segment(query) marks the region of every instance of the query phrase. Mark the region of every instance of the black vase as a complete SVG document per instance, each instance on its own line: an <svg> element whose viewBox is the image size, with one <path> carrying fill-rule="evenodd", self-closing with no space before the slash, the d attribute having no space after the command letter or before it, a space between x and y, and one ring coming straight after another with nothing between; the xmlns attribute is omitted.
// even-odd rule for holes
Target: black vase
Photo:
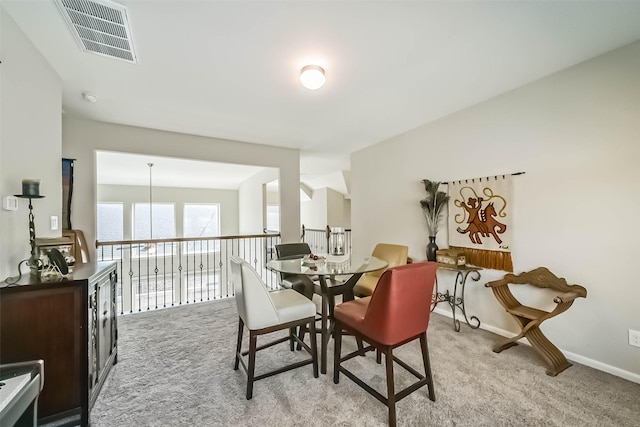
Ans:
<svg viewBox="0 0 640 427"><path fill-rule="evenodd" d="M429 261L436 261L436 252L438 249L438 247L435 241L436 237L434 236L429 236L429 242L426 247L426 253L428 262Z"/></svg>

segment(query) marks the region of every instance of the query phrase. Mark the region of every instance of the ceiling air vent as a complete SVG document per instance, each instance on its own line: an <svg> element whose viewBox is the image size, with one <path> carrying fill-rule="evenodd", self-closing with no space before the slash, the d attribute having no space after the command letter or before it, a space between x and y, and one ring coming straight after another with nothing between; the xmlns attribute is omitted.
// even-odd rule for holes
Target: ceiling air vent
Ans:
<svg viewBox="0 0 640 427"><path fill-rule="evenodd" d="M83 50L137 64L137 59L135 54L131 37L131 31L127 14L127 9L122 5L106 0L91 1L87 0L55 0L74 36Z"/></svg>

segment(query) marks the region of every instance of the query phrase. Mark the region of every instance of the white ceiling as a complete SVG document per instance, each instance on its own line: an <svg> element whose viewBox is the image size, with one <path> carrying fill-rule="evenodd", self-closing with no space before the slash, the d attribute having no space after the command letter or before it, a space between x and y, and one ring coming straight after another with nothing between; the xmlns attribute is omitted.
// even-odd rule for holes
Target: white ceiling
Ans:
<svg viewBox="0 0 640 427"><path fill-rule="evenodd" d="M374 144L598 55L640 39L640 1L632 1L288 1L118 1L127 7L139 64L133 64L83 52L72 37L53 1L2 0L2 5L62 78L64 111L68 114L102 121L300 149L302 181L313 188L332 180L341 181L352 151ZM327 84L313 92L298 84L299 69L312 62L326 68ZM92 105L82 100L82 91L93 92L100 100ZM349 192L344 180L340 191Z"/></svg>

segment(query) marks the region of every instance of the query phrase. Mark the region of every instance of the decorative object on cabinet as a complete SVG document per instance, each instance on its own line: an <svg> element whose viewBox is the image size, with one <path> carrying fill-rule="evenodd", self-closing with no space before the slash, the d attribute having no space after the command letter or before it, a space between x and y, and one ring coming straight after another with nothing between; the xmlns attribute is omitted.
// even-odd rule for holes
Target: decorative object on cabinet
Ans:
<svg viewBox="0 0 640 427"><path fill-rule="evenodd" d="M464 251L451 249L446 249L442 250L436 250L436 259L437 263L448 266L465 266L466 262Z"/></svg>
<svg viewBox="0 0 640 427"><path fill-rule="evenodd" d="M420 201L421 206L426 220L429 237L429 242L426 249L426 253L428 261L436 261L436 252L438 247L435 241L436 235L441 226L441 221L443 213L443 209L447 204L449 197L445 192L439 190L440 182L433 181L426 179L422 180L427 194L425 198Z"/></svg>
<svg viewBox="0 0 640 427"><path fill-rule="evenodd" d="M58 251L62 256L70 271L73 271L73 268L76 262L75 251L76 253L76 244L70 235L65 235L55 238L37 238L36 241L37 252L44 268L52 264L52 258L51 260L50 252L54 249Z"/></svg>
<svg viewBox="0 0 640 427"><path fill-rule="evenodd" d="M46 367L44 374L44 387L38 399L38 424L75 425L88 426L90 411L111 368L117 361L116 276L116 265L113 261L78 265L70 276L55 282L45 282L33 276L25 276L16 285L0 286L0 343L0 364L13 363L37 357L43 359Z"/></svg>
<svg viewBox="0 0 640 427"><path fill-rule="evenodd" d="M89 250L83 231L78 229L71 230L62 230L62 236L71 239L74 243L74 251L73 255L75 259L75 263L79 264L83 263L87 263L91 261Z"/></svg>
<svg viewBox="0 0 640 427"><path fill-rule="evenodd" d="M30 246L31 250L30 257L27 259L19 262L18 267L19 275L15 279L10 277L5 280L8 282L17 282L22 276L21 265L24 263L29 266L31 274L38 277L42 268L42 264L36 250L35 217L34 219L33 210L32 199L38 199L46 197L41 195L40 194L40 179L24 179L22 182L22 194L16 194L15 197L24 198L29 199L29 217L28 215L29 223Z"/></svg>
<svg viewBox="0 0 640 427"><path fill-rule="evenodd" d="M497 353L516 345L519 339L525 337L547 366L547 375L555 376L572 365L557 347L546 338L540 329L540 325L546 320L556 316L570 308L576 298L581 297L586 298L587 290L579 285L568 285L564 278L559 278L544 267L540 267L531 271L522 273L518 275L510 274L505 275L503 279L486 283L485 286L491 288L497 300L516 321L521 329L521 333L512 338L499 342L492 350ZM560 293L553 299L557 306L551 311L546 311L523 305L516 299L509 288L509 284L519 285L526 284L539 288L548 288Z"/></svg>

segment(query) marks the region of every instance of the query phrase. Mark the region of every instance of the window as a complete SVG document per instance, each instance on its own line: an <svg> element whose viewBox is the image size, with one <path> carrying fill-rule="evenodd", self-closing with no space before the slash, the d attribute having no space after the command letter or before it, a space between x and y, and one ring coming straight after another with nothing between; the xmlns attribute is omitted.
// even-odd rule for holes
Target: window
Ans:
<svg viewBox="0 0 640 427"><path fill-rule="evenodd" d="M153 203L151 212L149 203L134 203L134 240L164 239L176 237L175 228L175 219L174 204ZM147 257L148 256L161 256L174 253L175 249L174 244L160 243L158 244L143 244L133 250L133 256Z"/></svg>
<svg viewBox="0 0 640 427"><path fill-rule="evenodd" d="M266 226L267 230L272 231L280 231L280 213L279 215L280 205L267 205L266 210L266 222L267 222Z"/></svg>
<svg viewBox="0 0 640 427"><path fill-rule="evenodd" d="M176 237L175 228L175 221L174 204L169 204L153 203L153 209L150 213L149 203L134 203L134 239L138 240L159 239L172 238Z"/></svg>
<svg viewBox="0 0 640 427"><path fill-rule="evenodd" d="M123 226L123 203L98 203L97 208L97 240L102 242L105 241L120 241L124 239Z"/></svg>
<svg viewBox="0 0 640 427"><path fill-rule="evenodd" d="M183 235L188 238L220 236L220 227L219 204L184 204L184 222ZM184 249L186 253L219 251L219 240L214 242L204 241L195 241L186 242Z"/></svg>
<svg viewBox="0 0 640 427"><path fill-rule="evenodd" d="M97 203L97 240L101 242L118 241L124 241L123 203ZM101 258L105 260L114 258L114 250L113 246L107 245L98 248L98 253ZM115 256L117 256L118 252L116 252Z"/></svg>
<svg viewBox="0 0 640 427"><path fill-rule="evenodd" d="M220 236L219 204L184 204L184 237L203 237Z"/></svg>

